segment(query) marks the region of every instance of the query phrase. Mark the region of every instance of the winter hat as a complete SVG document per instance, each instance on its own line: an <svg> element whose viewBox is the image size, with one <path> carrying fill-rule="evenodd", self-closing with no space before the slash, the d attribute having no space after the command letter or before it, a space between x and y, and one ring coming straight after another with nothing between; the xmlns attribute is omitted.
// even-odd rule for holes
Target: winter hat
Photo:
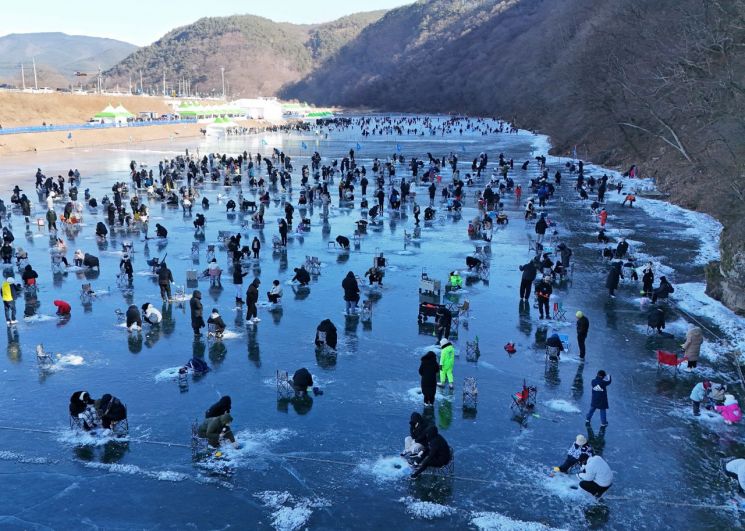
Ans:
<svg viewBox="0 0 745 531"><path fill-rule="evenodd" d="M579 445L577 446L582 446L586 444L587 442L587 440L585 436L581 434L578 434L575 440L575 444Z"/></svg>
<svg viewBox="0 0 745 531"><path fill-rule="evenodd" d="M725 396L724 405L728 405L737 404L737 401L733 395L729 394L725 394Z"/></svg>
<svg viewBox="0 0 745 531"><path fill-rule="evenodd" d="M450 344L449 340L446 338L442 338L439 343L440 347L443 348L447 345Z"/></svg>
<svg viewBox="0 0 745 531"><path fill-rule="evenodd" d="M582 318L584 315L582 311L577 311L575 315L576 315L577 318Z"/></svg>
<svg viewBox="0 0 745 531"><path fill-rule="evenodd" d="M9 277L5 280L9 283L12 284L16 282L15 278L11 276L12 277Z"/></svg>

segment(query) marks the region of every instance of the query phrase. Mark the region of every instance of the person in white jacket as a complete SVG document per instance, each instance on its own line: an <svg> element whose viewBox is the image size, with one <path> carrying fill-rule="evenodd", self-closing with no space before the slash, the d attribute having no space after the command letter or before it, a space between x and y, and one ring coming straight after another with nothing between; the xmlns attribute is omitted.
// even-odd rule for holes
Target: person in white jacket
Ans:
<svg viewBox="0 0 745 531"><path fill-rule="evenodd" d="M577 475L580 480L579 487L591 494L599 499L611 486L613 479L613 473L605 460L601 457L597 455L588 458L587 453L580 456L579 462L582 466L582 470Z"/></svg>
<svg viewBox="0 0 745 531"><path fill-rule="evenodd" d="M279 280L274 280L271 290L267 294L270 303L275 304L280 303L283 291L281 286Z"/></svg>
<svg viewBox="0 0 745 531"><path fill-rule="evenodd" d="M727 462L725 465L725 473L730 477L737 479L739 484L740 490L741 493L745 493L745 459L739 458Z"/></svg>

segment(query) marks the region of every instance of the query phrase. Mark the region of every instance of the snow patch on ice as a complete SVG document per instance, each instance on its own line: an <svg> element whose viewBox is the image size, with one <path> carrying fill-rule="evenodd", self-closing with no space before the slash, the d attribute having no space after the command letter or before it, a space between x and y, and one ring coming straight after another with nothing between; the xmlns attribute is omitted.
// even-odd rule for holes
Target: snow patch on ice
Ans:
<svg viewBox="0 0 745 531"><path fill-rule="evenodd" d="M158 374L155 375L154 380L157 382L172 380L176 380L178 377L178 373L181 367L172 367L161 370Z"/></svg>
<svg viewBox="0 0 745 531"><path fill-rule="evenodd" d="M511 518L500 513L494 512L472 512L471 523L481 531L558 531L557 528L553 528L538 522L528 522Z"/></svg>
<svg viewBox="0 0 745 531"><path fill-rule="evenodd" d="M187 475L177 472L168 470L162 471L155 471L147 470L135 465L127 464L109 463L85 462L83 466L93 469L105 470L112 473L141 476L162 481L179 482L188 479Z"/></svg>
<svg viewBox="0 0 745 531"><path fill-rule="evenodd" d="M24 322L30 323L41 322L53 321L58 319L57 316L54 316L42 314L36 314L32 316L24 317Z"/></svg>
<svg viewBox="0 0 745 531"><path fill-rule="evenodd" d="M405 508L407 513L415 517L430 520L450 515L456 512L455 508L431 502L417 500L411 497L404 497L399 499L399 501L405 504Z"/></svg>
<svg viewBox="0 0 745 531"><path fill-rule="evenodd" d="M285 491L264 491L254 494L266 507L272 510L271 521L271 525L276 529L282 531L293 531L304 527L311 517L313 512L312 508L329 507L331 502L322 498L298 498Z"/></svg>
<svg viewBox="0 0 745 531"><path fill-rule="evenodd" d="M553 399L546 402L545 405L551 409L555 411L570 413L579 413L580 409L573 403L563 399Z"/></svg>
<svg viewBox="0 0 745 531"><path fill-rule="evenodd" d="M48 464L55 463L56 461L41 457L30 457L10 451L0 451L0 460L9 461L14 461L25 464Z"/></svg>

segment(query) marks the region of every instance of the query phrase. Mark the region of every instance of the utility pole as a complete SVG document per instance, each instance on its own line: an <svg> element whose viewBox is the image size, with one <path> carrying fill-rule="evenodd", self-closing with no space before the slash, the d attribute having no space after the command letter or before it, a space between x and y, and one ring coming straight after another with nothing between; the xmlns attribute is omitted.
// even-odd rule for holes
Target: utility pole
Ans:
<svg viewBox="0 0 745 531"><path fill-rule="evenodd" d="M164 67L163 72L163 96L166 96L166 72Z"/></svg>
<svg viewBox="0 0 745 531"><path fill-rule="evenodd" d="M21 63L21 67L22 83L22 87L25 92L26 89L25 80L25 76L24 67L23 63Z"/></svg>
<svg viewBox="0 0 745 531"><path fill-rule="evenodd" d="M222 91L223 99L225 99L226 95L225 86L224 67L221 67L222 85Z"/></svg>
<svg viewBox="0 0 745 531"><path fill-rule="evenodd" d="M36 68L35 63L35 57L32 57L33 70L34 76L34 80L35 90L38 90L38 85Z"/></svg>
<svg viewBox="0 0 745 531"><path fill-rule="evenodd" d="M132 92L132 77L130 73L129 78L129 93L131 96Z"/></svg>
<svg viewBox="0 0 745 531"><path fill-rule="evenodd" d="M141 94L144 94L144 86L143 81L142 70L139 71L140 79L140 88Z"/></svg>

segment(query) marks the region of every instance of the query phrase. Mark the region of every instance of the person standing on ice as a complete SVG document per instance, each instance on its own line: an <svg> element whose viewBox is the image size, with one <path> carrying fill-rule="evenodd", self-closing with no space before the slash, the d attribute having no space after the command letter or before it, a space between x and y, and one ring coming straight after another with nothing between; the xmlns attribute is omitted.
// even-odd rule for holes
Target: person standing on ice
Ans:
<svg viewBox="0 0 745 531"><path fill-rule="evenodd" d="M531 261L519 267L519 270L522 271L522 275L520 287L520 297L521 301L528 301L531 293L532 285L537 275L537 269L535 260L531 260Z"/></svg>
<svg viewBox="0 0 745 531"><path fill-rule="evenodd" d="M588 318L584 315L582 311L577 311L576 313L577 325L576 323L577 338L577 342L579 350L579 356L581 360L584 360L586 352L585 347L585 343L589 330L590 323Z"/></svg>
<svg viewBox="0 0 745 531"><path fill-rule="evenodd" d="M686 335L686 341L681 346L684 351L684 354L687 359L687 369L689 372L696 368L698 359L700 354L701 346L703 342L703 336L701 328L689 324L689 328Z"/></svg>
<svg viewBox="0 0 745 531"><path fill-rule="evenodd" d="M247 322L253 324L260 322L260 320L257 316L257 309L256 305L259 298L259 294L258 290L260 283L260 279L255 278L248 287L246 294L247 311L246 318Z"/></svg>
<svg viewBox="0 0 745 531"><path fill-rule="evenodd" d="M607 386L612 383L611 377L603 370L599 370L596 376L591 383L592 394L591 401L591 406L586 418L586 425L590 425L593 416L596 410L600 410L601 424L601 429L608 426L606 413L609 406L607 392Z"/></svg>
<svg viewBox="0 0 745 531"><path fill-rule="evenodd" d="M360 298L359 293L360 292L358 284L353 272L349 271L341 284L344 291L344 299L346 303L346 311L347 315L353 315L357 308L357 304Z"/></svg>
<svg viewBox="0 0 745 531"><path fill-rule="evenodd" d="M195 290L190 301L191 322L195 337L200 337L201 335L200 329L206 325L203 318L203 306L201 300L201 293L199 290Z"/></svg>
<svg viewBox="0 0 745 531"><path fill-rule="evenodd" d="M606 280L606 287L609 291L609 295L611 298L615 298L615 290L618 289L619 283L621 278L623 278L622 266L622 262L619 260L615 260L612 264Z"/></svg>
<svg viewBox="0 0 745 531"><path fill-rule="evenodd" d="M441 350L440 355L440 380L437 385L442 388L445 384L446 379L448 381L450 390L454 389L453 369L454 365L455 351L451 342L446 338L441 338L439 345Z"/></svg>
<svg viewBox="0 0 745 531"><path fill-rule="evenodd" d="M439 366L437 361L436 354L432 351L428 351L425 355L421 357L421 361L419 369L421 380L420 384L425 406L433 406L436 392L437 382L437 374L439 370Z"/></svg>

